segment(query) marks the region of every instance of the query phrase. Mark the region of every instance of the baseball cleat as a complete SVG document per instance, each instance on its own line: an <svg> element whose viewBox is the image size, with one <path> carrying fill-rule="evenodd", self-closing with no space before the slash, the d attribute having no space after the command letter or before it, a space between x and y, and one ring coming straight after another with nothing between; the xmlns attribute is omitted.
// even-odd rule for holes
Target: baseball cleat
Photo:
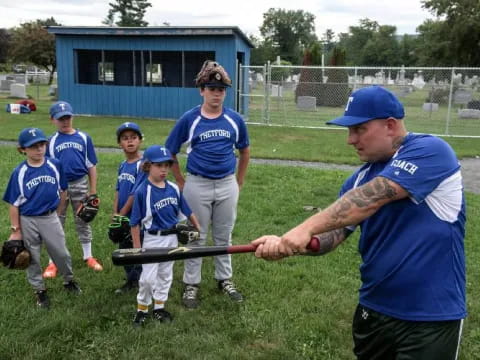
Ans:
<svg viewBox="0 0 480 360"><path fill-rule="evenodd" d="M133 322L133 326L136 327L141 327L145 325L145 322L148 317L148 313L146 312L141 311L137 311L134 318Z"/></svg>
<svg viewBox="0 0 480 360"><path fill-rule="evenodd" d="M172 316L169 312L164 309L155 309L157 310L153 310L152 317L156 320L160 321L161 322L168 323L173 321L173 317Z"/></svg>
<svg viewBox="0 0 480 360"><path fill-rule="evenodd" d="M237 302L243 302L244 299L242 294L237 290L232 280L228 279L226 280L218 281L218 288L228 295L232 301Z"/></svg>
<svg viewBox="0 0 480 360"><path fill-rule="evenodd" d="M46 290L35 291L36 299L37 297L36 302L37 306L42 309L49 309L50 303Z"/></svg>
<svg viewBox="0 0 480 360"><path fill-rule="evenodd" d="M45 269L42 276L44 277L42 278L55 278L57 275L57 270L58 272L56 265L52 262L50 262L48 266Z"/></svg>
<svg viewBox="0 0 480 360"><path fill-rule="evenodd" d="M73 294L78 295L82 292L81 288L79 286L75 281L72 280L65 284L64 285L65 290Z"/></svg>
<svg viewBox="0 0 480 360"><path fill-rule="evenodd" d="M103 269L102 265L98 262L98 260L93 257L89 257L89 258L85 260L86 263L88 267L89 267L95 271L102 271Z"/></svg>

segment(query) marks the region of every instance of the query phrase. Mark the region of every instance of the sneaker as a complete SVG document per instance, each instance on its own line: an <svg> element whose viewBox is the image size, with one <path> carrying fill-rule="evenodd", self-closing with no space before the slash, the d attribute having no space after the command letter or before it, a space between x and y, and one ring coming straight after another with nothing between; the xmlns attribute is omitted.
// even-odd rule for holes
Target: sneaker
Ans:
<svg viewBox="0 0 480 360"><path fill-rule="evenodd" d="M35 291L36 299L37 297L36 303L38 307L44 309L48 309L50 305L50 303L46 290Z"/></svg>
<svg viewBox="0 0 480 360"><path fill-rule="evenodd" d="M64 285L65 290L73 294L78 295L82 292L82 291L78 284L73 280L72 280L65 284Z"/></svg>
<svg viewBox="0 0 480 360"><path fill-rule="evenodd" d="M232 280L228 279L226 280L218 281L218 288L228 295L232 301L237 302L241 302L244 300L243 296L236 288Z"/></svg>
<svg viewBox="0 0 480 360"><path fill-rule="evenodd" d="M45 269L43 273L43 278L55 278L57 274L57 269L56 265L52 262L50 262L48 266Z"/></svg>
<svg viewBox="0 0 480 360"><path fill-rule="evenodd" d="M194 309L198 307L199 306L198 293L199 288L197 285L185 284L184 292L182 297L182 301L185 307L189 309Z"/></svg>
<svg viewBox="0 0 480 360"><path fill-rule="evenodd" d="M85 260L85 261L88 267L89 267L95 271L102 271L103 269L102 265L98 262L98 260L93 257L90 257Z"/></svg>
<svg viewBox="0 0 480 360"><path fill-rule="evenodd" d="M153 310L152 317L157 320L161 322L165 322L168 323L173 321L173 317L172 316L169 312L164 309L155 309L157 310Z"/></svg>
<svg viewBox="0 0 480 360"><path fill-rule="evenodd" d="M146 312L141 311L137 311L134 318L133 322L133 326L136 327L140 327L144 326L145 322L148 317L148 313Z"/></svg>
<svg viewBox="0 0 480 360"><path fill-rule="evenodd" d="M138 281L126 281L124 285L123 285L119 288L115 290L115 294L122 294L138 288Z"/></svg>

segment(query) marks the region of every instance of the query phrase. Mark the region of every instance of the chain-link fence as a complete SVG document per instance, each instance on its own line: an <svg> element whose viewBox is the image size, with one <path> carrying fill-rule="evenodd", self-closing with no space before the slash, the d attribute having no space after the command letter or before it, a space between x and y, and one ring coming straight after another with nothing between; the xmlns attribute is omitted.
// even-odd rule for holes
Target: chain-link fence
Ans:
<svg viewBox="0 0 480 360"><path fill-rule="evenodd" d="M268 64L264 66L242 66L243 71L249 72L248 89L241 89L240 96L244 101L248 101L248 112L244 114L248 122L278 125L316 127L324 127L326 121L342 115L349 96L355 89L376 84L386 87L396 94L405 107L407 128L411 131L447 135L480 137L480 68L416 68L394 67L346 67L290 66L272 65Z"/></svg>
<svg viewBox="0 0 480 360"><path fill-rule="evenodd" d="M0 74L0 96L16 98L31 98L37 100L51 100L56 98L57 91L56 78L56 72L52 77L52 82L50 85L50 73L46 72L37 72L28 72L17 74Z"/></svg>

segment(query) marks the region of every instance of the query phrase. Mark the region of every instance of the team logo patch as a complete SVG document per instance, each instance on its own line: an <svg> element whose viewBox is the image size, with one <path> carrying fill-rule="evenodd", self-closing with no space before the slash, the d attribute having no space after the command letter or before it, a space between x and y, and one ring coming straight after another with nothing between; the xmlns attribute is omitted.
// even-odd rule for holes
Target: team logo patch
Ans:
<svg viewBox="0 0 480 360"><path fill-rule="evenodd" d="M221 74L220 73L216 73L215 75L215 79L220 81L222 78Z"/></svg>

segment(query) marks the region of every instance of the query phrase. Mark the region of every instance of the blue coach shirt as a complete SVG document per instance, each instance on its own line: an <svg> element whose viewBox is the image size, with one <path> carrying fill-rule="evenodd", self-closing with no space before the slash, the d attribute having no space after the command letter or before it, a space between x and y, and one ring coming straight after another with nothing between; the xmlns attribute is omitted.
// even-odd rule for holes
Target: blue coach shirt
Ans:
<svg viewBox="0 0 480 360"><path fill-rule="evenodd" d="M395 318L414 321L435 321L461 319L466 316L464 235L466 216L461 173L457 158L450 146L438 137L420 134L408 134L400 148L389 161L382 163L365 164L344 183L340 195L379 176L392 180L409 192L410 197L387 204L381 208L372 216L359 224L362 229L358 248L362 258L360 269L362 284L360 291L360 304L379 312Z"/></svg>
<svg viewBox="0 0 480 360"><path fill-rule="evenodd" d="M201 106L199 105L184 114L177 122L168 137L165 145L173 154L177 154L180 150L182 144L186 143L188 156L186 168L189 173L209 178L216 179L225 177L234 173L236 166L236 160L233 148L242 149L249 146L249 139L246 124L240 115L231 109L223 108L223 112L218 118L212 119L207 119L201 116Z"/></svg>
<svg viewBox="0 0 480 360"><path fill-rule="evenodd" d="M12 173L4 195L3 200L19 208L20 215L31 216L37 216L49 211L56 210L59 204L60 198L60 191L66 190L68 185L60 163L54 159L45 158L44 163L39 167L32 167L25 161L18 165Z"/></svg>

